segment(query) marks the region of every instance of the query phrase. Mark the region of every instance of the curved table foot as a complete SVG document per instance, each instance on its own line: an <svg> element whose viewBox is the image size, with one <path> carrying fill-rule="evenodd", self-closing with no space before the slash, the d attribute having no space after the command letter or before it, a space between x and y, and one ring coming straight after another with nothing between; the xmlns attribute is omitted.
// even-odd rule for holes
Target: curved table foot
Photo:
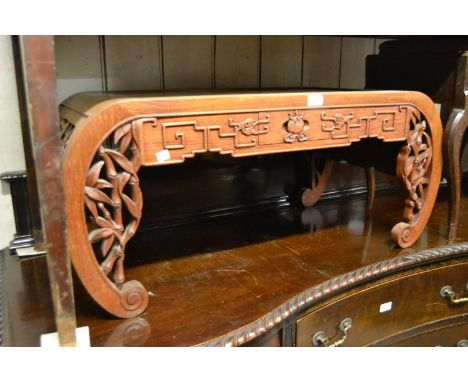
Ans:
<svg viewBox="0 0 468 382"><path fill-rule="evenodd" d="M391 232L393 242L403 248L409 247L418 239L430 216L437 195L441 174L442 163L441 152L442 128L438 119L425 119L419 112L415 112L412 116L406 143L401 149L397 158L396 172L408 192L403 215L404 221L395 225Z"/></svg>
<svg viewBox="0 0 468 382"><path fill-rule="evenodd" d="M324 191L332 172L333 165L333 161L328 159L322 154L316 151L306 153L311 170L312 178L311 187L304 190L301 197L301 201L304 207L310 207L316 204Z"/></svg>
<svg viewBox="0 0 468 382"><path fill-rule="evenodd" d="M373 205L375 197L376 186L375 173L375 168L373 167L365 167L365 171L367 188L367 209L371 209Z"/></svg>
<svg viewBox="0 0 468 382"><path fill-rule="evenodd" d="M72 246L71 257L74 267L88 292L97 302L113 315L124 318L135 317L144 311L148 303L148 295L142 284L135 280L126 281L124 269L125 248L127 243L135 233L140 222L143 203L137 172L140 166L139 148L132 122L115 127L110 133L100 133L82 128L71 141L67 143L67 159L65 163L65 181L68 185L67 202L70 244ZM79 178L83 175L84 181Z"/></svg>

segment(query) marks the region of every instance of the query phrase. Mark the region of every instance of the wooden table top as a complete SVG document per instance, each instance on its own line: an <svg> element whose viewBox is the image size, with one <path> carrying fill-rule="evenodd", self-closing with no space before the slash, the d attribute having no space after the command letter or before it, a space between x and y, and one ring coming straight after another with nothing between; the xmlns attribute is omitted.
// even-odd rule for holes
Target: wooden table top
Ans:
<svg viewBox="0 0 468 382"><path fill-rule="evenodd" d="M388 228L400 213L401 195L395 194L377 196L373 210L366 212L364 197L320 202L317 206L306 209L291 207L268 209L254 216L244 215L214 218L187 225L167 227L148 232L140 231L129 245L126 266L128 279L139 279L151 294L148 309L138 318L126 320L113 318L96 305L75 279L76 301L78 326L89 326L92 344L96 346L116 345L165 346L197 345L227 334L260 318L299 293L334 277L367 265L430 248L447 245L447 202L443 192L420 239L410 248L402 250L391 244L388 235ZM27 346L38 346L40 334L54 331L54 325L45 257L19 261L6 255L6 278L8 305L7 319L11 326L6 336L6 345ZM468 196L462 198L461 225L457 242L468 241Z"/></svg>

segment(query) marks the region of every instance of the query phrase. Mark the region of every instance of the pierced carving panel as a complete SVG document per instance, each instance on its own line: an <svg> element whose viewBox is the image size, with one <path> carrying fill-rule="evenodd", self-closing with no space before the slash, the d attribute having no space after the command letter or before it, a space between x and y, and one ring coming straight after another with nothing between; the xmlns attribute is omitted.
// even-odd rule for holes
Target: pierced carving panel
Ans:
<svg viewBox="0 0 468 382"><path fill-rule="evenodd" d="M88 225L88 238L94 249L102 269L105 274L113 273L114 282L119 285L125 281L123 262L126 244L135 233L140 222L143 203L137 172L140 166L139 148L135 136L136 131L133 123L129 122L115 131L99 148L95 161L88 172L85 183L84 194Z"/></svg>
<svg viewBox="0 0 468 382"><path fill-rule="evenodd" d="M408 133L407 144L401 150L398 158L397 169L397 174L401 179L409 194L405 202L404 217L405 221L411 222L416 219L424 203L427 193L430 180L430 171L432 159L432 140L426 128L426 121L421 119L419 113L413 116L410 129Z"/></svg>

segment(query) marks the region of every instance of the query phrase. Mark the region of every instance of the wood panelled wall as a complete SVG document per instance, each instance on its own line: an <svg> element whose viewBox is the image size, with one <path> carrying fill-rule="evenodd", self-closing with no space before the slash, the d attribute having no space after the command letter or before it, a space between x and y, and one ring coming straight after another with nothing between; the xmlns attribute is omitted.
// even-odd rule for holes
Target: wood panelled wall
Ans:
<svg viewBox="0 0 468 382"><path fill-rule="evenodd" d="M55 36L59 102L77 92L88 90L128 90L219 89L299 87L319 87L362 89L365 84L365 56L378 52L378 46L385 40L363 37L304 36Z"/></svg>
<svg viewBox="0 0 468 382"><path fill-rule="evenodd" d="M362 89L365 85L365 59L367 55L377 53L379 44L385 40L363 37L309 36L55 36L58 89L58 102L62 101L72 94L83 91L223 89L264 88L345 88ZM191 215L191 209L202 207L206 210L218 205L229 206L237 205L235 187L249 187L247 177L240 183L224 185L228 191L223 200L219 198L215 184L208 188L212 194L204 195L204 201L186 200L186 193L178 194L178 188L170 186L174 179L183 179L195 164L191 162L188 168L175 166L171 169L159 172L158 181L164 183L164 188L151 187L153 177L149 176L141 183L149 185L145 193L145 208L151 212L147 216L164 215L164 206L156 204L168 195L177 196L179 202L168 203L168 214L173 213ZM296 160L293 154L282 158L283 169L275 165L277 158L266 158L263 164L243 160L245 173L253 167L265 175L275 171L275 182L270 188L266 187L258 190L253 201L284 196L292 180L288 178L289 171L294 171ZM366 184L363 168L343 164L336 166L327 188L330 191L348 189ZM210 176L213 170L208 159L203 170L197 176L202 184L209 184L214 180ZM218 158L221 167L229 174L235 167L222 165L228 158ZM157 213L151 213L153 204L158 206ZM181 206L193 206L184 210ZM155 190L159 190L164 194L160 195Z"/></svg>

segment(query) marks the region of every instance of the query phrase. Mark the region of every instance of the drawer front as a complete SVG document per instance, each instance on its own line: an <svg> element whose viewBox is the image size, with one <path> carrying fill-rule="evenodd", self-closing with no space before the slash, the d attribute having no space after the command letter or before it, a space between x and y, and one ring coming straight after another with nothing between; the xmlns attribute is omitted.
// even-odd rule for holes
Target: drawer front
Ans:
<svg viewBox="0 0 468 382"><path fill-rule="evenodd" d="M468 313L468 303L453 304L449 302L447 298L442 297L440 291L445 286L450 286L455 293L456 297L468 297L467 285L468 281L468 263L461 263L415 273L374 285L341 298L312 311L296 321L296 346L314 346L312 340L315 335L316 345L323 343L323 338L328 338L328 345L343 338L343 324L347 323L346 319L351 319L351 327L347 331L347 336L341 346L364 346L375 342L381 339L423 324L449 317Z"/></svg>
<svg viewBox="0 0 468 382"><path fill-rule="evenodd" d="M447 347L468 346L468 322L461 324L453 325L430 331L395 342L390 346L405 347L409 347L424 346L429 347L440 346Z"/></svg>

